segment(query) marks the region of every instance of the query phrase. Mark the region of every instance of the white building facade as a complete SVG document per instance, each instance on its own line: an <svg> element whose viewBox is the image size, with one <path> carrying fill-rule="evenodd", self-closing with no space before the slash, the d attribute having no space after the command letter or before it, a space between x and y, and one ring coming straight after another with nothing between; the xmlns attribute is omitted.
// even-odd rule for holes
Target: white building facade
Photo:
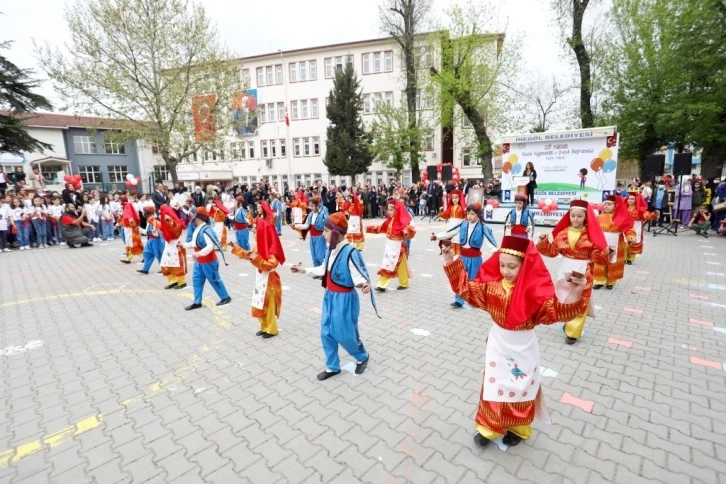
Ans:
<svg viewBox="0 0 726 484"><path fill-rule="evenodd" d="M257 108L257 127L245 134L229 136L225 153L202 153L192 162L180 164L177 169L179 180L190 184L212 182L228 185L236 183L251 183L268 179L282 189L287 183L290 187L309 186L317 179L336 185L367 182L377 184L395 179L395 171L387 167L385 162L375 161L365 176L359 176L357 180L329 175L324 162L327 126L326 106L336 70L351 62L360 81L364 99L362 115L364 123L369 124L376 118L375 109L376 102L405 103L404 91L405 79L399 50L390 38L384 38L247 57L242 62L241 73L249 95L256 94ZM458 167L462 178L481 178L481 168L475 157L468 154L467 143L460 141L467 136L454 133L446 151L441 126L430 126L431 130L425 140L420 163L421 173L430 165L451 162ZM418 104L424 116L435 117L425 94L421 93ZM405 185L411 184L411 170L406 168L399 179ZM473 139L473 130L461 123L453 131L472 132L468 138ZM442 152L450 153L447 160L442 158ZM289 118L289 128L285 121L286 114Z"/></svg>

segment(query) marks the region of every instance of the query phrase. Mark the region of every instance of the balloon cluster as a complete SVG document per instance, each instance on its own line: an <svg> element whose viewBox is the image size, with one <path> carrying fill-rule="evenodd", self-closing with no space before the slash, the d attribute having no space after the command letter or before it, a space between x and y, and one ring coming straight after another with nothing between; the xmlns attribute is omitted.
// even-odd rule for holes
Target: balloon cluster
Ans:
<svg viewBox="0 0 726 484"><path fill-rule="evenodd" d="M128 188L138 185L139 184L141 180L137 178L132 174L127 174L126 179L125 186Z"/></svg>
<svg viewBox="0 0 726 484"><path fill-rule="evenodd" d="M491 212L494 208L499 208L500 204L498 200L493 199L489 199L486 203L487 203L485 209L487 212Z"/></svg>
<svg viewBox="0 0 726 484"><path fill-rule="evenodd" d="M507 160L502 166L502 172L506 174L511 174L517 176L522 172L522 166L519 162L517 154L511 154Z"/></svg>
<svg viewBox="0 0 726 484"><path fill-rule="evenodd" d="M68 183L72 185L74 189L79 190L81 187L81 176L78 174L74 175L66 175L64 176L64 180L68 185Z"/></svg>
<svg viewBox="0 0 726 484"><path fill-rule="evenodd" d="M593 209L598 215L603 212L604 208L604 202L596 203L592 203L591 201L590 205Z"/></svg>
<svg viewBox="0 0 726 484"><path fill-rule="evenodd" d="M550 198L546 198L548 199L542 200L543 199L538 200L538 207L542 210L543 214L547 214L558 209L558 206L556 202Z"/></svg>
<svg viewBox="0 0 726 484"><path fill-rule="evenodd" d="M601 151L597 157L592 160L590 166L599 182L598 185L598 189L602 189L606 183L602 173L610 173L615 172L617 165L616 160L612 159L613 153L609 148L606 148Z"/></svg>

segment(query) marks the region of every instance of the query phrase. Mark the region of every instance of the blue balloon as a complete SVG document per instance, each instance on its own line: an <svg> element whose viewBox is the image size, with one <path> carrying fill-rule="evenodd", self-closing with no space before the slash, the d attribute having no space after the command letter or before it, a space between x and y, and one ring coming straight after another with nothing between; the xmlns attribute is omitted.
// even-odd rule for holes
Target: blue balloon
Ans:
<svg viewBox="0 0 726 484"><path fill-rule="evenodd" d="M617 166L617 162L615 160L611 159L609 160L608 160L604 163L602 171L606 173L610 173L615 171Z"/></svg>
<svg viewBox="0 0 726 484"><path fill-rule="evenodd" d="M521 164L517 163L518 164L513 165L511 170L512 174L517 175L522 171L522 167Z"/></svg>

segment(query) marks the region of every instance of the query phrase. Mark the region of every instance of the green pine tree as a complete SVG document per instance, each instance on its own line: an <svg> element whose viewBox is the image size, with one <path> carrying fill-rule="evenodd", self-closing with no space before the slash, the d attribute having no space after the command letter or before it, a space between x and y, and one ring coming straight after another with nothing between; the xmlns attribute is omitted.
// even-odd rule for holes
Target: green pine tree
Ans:
<svg viewBox="0 0 726 484"><path fill-rule="evenodd" d="M329 95L327 107L327 116L330 122L327 130L326 153L324 161L331 175L350 176L366 173L372 161L372 155L369 150L370 142L370 134L366 131L361 118L362 96L361 98L360 80L356 78L352 65L347 64L345 70L337 70L334 82L334 86Z"/></svg>
<svg viewBox="0 0 726 484"><path fill-rule="evenodd" d="M22 120L28 117L28 113L38 109L51 109L51 103L43 96L32 92L38 86L38 82L30 78L30 72L19 68L4 56L0 54L0 109L8 111L0 113L0 152L8 152L16 154L23 152L42 152L46 149L52 149L51 145L39 141L28 134ZM9 42L0 42L0 49L5 49L9 47Z"/></svg>

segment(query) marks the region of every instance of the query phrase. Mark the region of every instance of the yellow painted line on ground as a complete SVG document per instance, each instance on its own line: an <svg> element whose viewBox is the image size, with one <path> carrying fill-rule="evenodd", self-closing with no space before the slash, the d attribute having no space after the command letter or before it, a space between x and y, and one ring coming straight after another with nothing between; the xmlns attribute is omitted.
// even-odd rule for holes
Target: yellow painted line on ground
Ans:
<svg viewBox="0 0 726 484"><path fill-rule="evenodd" d="M103 419L101 413L87 417L74 425L61 430L42 439L24 444L12 449L0 453L0 469L1 469L25 459L37 453L47 447L52 449L70 440L72 437L77 436L99 427Z"/></svg>
<svg viewBox="0 0 726 484"><path fill-rule="evenodd" d="M7 302L7 303L0 304L0 308L44 301L50 301L78 297L110 295L133 294L143 293L162 292L158 290L124 289L118 290L108 290L89 292L82 292L57 295Z"/></svg>

